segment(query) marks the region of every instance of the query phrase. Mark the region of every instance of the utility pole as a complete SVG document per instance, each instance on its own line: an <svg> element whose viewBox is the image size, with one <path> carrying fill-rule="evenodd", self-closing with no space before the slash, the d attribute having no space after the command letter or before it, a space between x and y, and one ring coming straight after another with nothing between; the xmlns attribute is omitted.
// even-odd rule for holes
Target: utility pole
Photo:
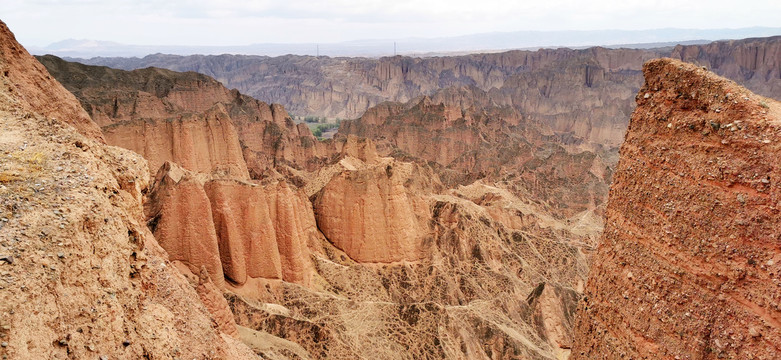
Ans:
<svg viewBox="0 0 781 360"><path fill-rule="evenodd" d="M319 44L317 44L316 47L316 52L318 58L319 56Z"/></svg>
<svg viewBox="0 0 781 360"><path fill-rule="evenodd" d="M397 54L396 49L396 43L394 40L394 56L398 55Z"/></svg>

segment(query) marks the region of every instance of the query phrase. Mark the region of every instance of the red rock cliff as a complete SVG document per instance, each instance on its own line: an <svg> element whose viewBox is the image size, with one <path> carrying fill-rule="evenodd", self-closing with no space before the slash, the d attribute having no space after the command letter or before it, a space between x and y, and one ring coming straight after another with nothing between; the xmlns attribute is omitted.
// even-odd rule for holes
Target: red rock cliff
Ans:
<svg viewBox="0 0 781 360"><path fill-rule="evenodd" d="M781 351L781 219L781 168L778 161L781 150L781 106L778 102L755 95L733 83L695 66L668 59L650 61L644 66L645 84L637 96L638 107L632 116L611 190L604 233L590 273L584 300L579 309L573 359L629 358L660 359L701 359L734 358L777 359Z"/></svg>
<svg viewBox="0 0 781 360"><path fill-rule="evenodd" d="M226 358L251 359L254 355L248 347L226 334L237 335L234 319L222 317L217 327L209 310L220 307L227 310L227 302L218 294L197 288L175 269L144 223L141 200L150 178L145 160L132 152L103 144L77 102L15 41L12 34L0 22L0 69L0 83L14 85L0 88L0 173L0 311L0 359L127 358ZM216 300L206 305L199 295Z"/></svg>
<svg viewBox="0 0 781 360"><path fill-rule="evenodd" d="M316 228L310 205L303 194L292 189L285 182L264 186L248 183L234 179L212 179L209 175L190 172L168 162L159 171L146 206L146 212L150 227L163 248L169 253L172 260L179 261L194 274L199 274L200 268L204 266L217 287L224 287L226 279L239 287L252 278L279 279L297 283L306 283L310 274L310 266L306 244L310 236L315 236Z"/></svg>
<svg viewBox="0 0 781 360"><path fill-rule="evenodd" d="M29 54L26 49L17 42L13 34L4 23L0 21L0 63L0 69L3 81L2 85L7 95L14 99L14 106L49 117L56 118L74 127L81 133L89 137L103 142L103 138L99 128L90 118L88 114L81 108L73 95L63 87L60 83L53 79L44 66Z"/></svg>
<svg viewBox="0 0 781 360"><path fill-rule="evenodd" d="M150 161L150 171L154 173L166 161L176 162L189 170L239 178L262 177L264 172L279 165L288 166L298 169L310 169L328 154L325 145L318 142L306 126L294 124L284 107L277 104L270 105L229 89L210 77L192 72L181 73L155 68L126 71L68 62L48 54L39 58L52 74L77 96L92 117L102 128L110 144L128 148L141 154Z"/></svg>

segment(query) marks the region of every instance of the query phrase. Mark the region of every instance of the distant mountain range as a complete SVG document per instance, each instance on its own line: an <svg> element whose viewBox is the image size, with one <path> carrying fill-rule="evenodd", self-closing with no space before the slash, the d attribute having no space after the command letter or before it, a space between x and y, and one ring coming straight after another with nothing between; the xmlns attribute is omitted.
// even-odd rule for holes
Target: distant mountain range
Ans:
<svg viewBox="0 0 781 360"><path fill-rule="evenodd" d="M514 49L535 49L543 47L568 47L575 48L593 46L638 48L647 48L685 44L700 44L716 40L735 39L781 35L781 27L754 27L737 29L679 29L675 28L646 30L538 31L498 32L439 38L371 39L334 43L271 43L231 46L132 45L106 41L68 39L42 47L29 47L31 53L39 55L52 54L63 57L78 58L107 57L138 57L158 53L181 55L201 54L205 55L236 54L278 56L288 54L300 55L353 56L375 57L393 55L450 55L467 53L500 51Z"/></svg>

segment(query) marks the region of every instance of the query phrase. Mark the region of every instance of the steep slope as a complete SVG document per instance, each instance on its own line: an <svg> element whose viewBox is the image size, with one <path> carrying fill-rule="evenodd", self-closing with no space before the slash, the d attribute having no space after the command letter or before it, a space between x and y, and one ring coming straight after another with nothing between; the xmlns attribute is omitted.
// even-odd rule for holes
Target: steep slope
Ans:
<svg viewBox="0 0 781 360"><path fill-rule="evenodd" d="M95 121L100 124L109 144L131 149L148 159L153 173L166 161L176 162L188 170L244 179L261 177L267 170L279 165L302 169L311 168L328 152L314 137L306 126L294 124L283 107L258 101L235 90L229 90L211 77L191 72L179 73L163 69L149 68L133 71L126 71L67 62L51 55L39 57L55 77L74 93Z"/></svg>
<svg viewBox="0 0 781 360"><path fill-rule="evenodd" d="M571 347L572 313L584 283L592 247L602 226L599 215L610 177L609 151L583 152L580 148L588 135L530 120L510 105L499 105L477 86L454 88L404 104L389 104L354 122L345 122L345 131L329 142L317 142L306 129L295 125L279 105L269 106L224 88L205 76L147 69L130 72L66 63L52 57L42 57L53 73L70 87L111 138L163 165L148 192L145 211L150 229L177 267L199 290L221 328L231 328L230 317L218 295L223 292L239 325L239 335L259 353L318 358L455 358L488 359L506 356L539 359L564 358ZM566 81L550 88L553 95L572 85L580 97L589 97L603 85L601 73L574 60ZM240 171L226 171L226 159L236 159L235 142L241 146L250 179ZM607 65L619 70L624 62L641 61L632 56ZM269 350L260 339L283 347ZM356 138L349 129L374 140ZM183 146L187 150L178 155L172 150ZM553 57L568 53L551 51Z"/></svg>
<svg viewBox="0 0 781 360"><path fill-rule="evenodd" d="M238 336L233 319L215 319L209 310L228 307L225 301L203 304L199 298L212 298L213 290L207 282L189 282L170 265L166 254L144 224L141 202L149 178L145 160L131 152L102 144L99 136L92 140L75 130L95 136L81 120L89 120L75 99L45 73L14 39L1 22L0 43L16 51L11 56L3 51L0 61L3 68L19 72L13 77L0 75L4 84L14 83L16 87L0 89L0 194L0 354L3 358L24 359L105 358L252 358L254 354L231 335Z"/></svg>
<svg viewBox="0 0 781 360"><path fill-rule="evenodd" d="M714 42L710 44L694 46L688 46L680 45L675 47L670 56L683 61L706 67L717 74L732 80L758 94L781 100L781 35L776 37Z"/></svg>
<svg viewBox="0 0 781 360"><path fill-rule="evenodd" d="M358 120L343 121L338 134L350 134L371 139L376 143L379 154L432 165L446 186L465 185L481 178L489 183L499 182L516 195L548 206L557 216L568 217L597 208L605 201L615 150L580 151L582 140L556 133L543 125L525 118L508 106L469 104L467 99L481 99L463 94L486 94L477 89L464 89L464 93L457 95L459 105L446 105L426 97L404 104L386 102L371 109ZM445 91L450 99L445 101L453 102L452 92ZM438 93L434 99L443 99Z"/></svg>
<svg viewBox="0 0 781 360"><path fill-rule="evenodd" d="M62 85L52 78L43 66L30 55L16 40L13 34L4 23L0 20L0 60L0 70L3 80L2 91L15 99L14 107L36 112L49 117L58 119L74 127L81 133L88 137L102 141L102 135L98 127L77 103L71 93L64 89Z"/></svg>
<svg viewBox="0 0 781 360"><path fill-rule="evenodd" d="M205 267L211 278L221 288L226 280L237 287L254 278L281 279L289 282L307 284L311 274L307 245L309 237L317 236L311 205L303 195L283 182L279 182L263 185L246 182L239 179L221 179L187 171L174 164L167 163L159 170L145 206L150 228L172 259L183 264L188 271L198 275L201 267Z"/></svg>
<svg viewBox="0 0 781 360"><path fill-rule="evenodd" d="M584 300L579 308L573 359L616 358L620 357L654 359L662 358L701 359L734 358L777 359L781 350L781 291L781 254L778 208L781 197L779 157L781 136L781 104L754 94L701 68L669 59L650 61L644 68L646 83L637 96L638 106L632 117L615 174L607 209L605 230L591 270Z"/></svg>
<svg viewBox="0 0 781 360"><path fill-rule="evenodd" d="M311 115L346 118L358 117L371 107L385 101L406 102L421 95L430 95L444 87L475 86L486 91L492 88L500 88L512 74L532 72L574 58L589 58L607 72L630 70L639 71L643 61L659 56L660 51L644 50L591 48L584 50L558 49L544 49L537 51L512 51L501 53L443 57L420 58L397 56L377 59L359 58L336 58L287 55L280 57L246 56L240 55L194 56L151 55L142 59L100 58L79 61L95 65L101 65L130 70L152 66L179 71L194 71L211 76L229 86L263 100L282 104L292 113L300 116Z"/></svg>

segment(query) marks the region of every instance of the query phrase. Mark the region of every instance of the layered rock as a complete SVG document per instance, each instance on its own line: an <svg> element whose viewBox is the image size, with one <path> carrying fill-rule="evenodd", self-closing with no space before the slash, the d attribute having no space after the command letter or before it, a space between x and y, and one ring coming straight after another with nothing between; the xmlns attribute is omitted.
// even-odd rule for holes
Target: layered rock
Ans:
<svg viewBox="0 0 781 360"><path fill-rule="evenodd" d="M224 107L219 104L202 115L184 115L178 118L161 120L141 120L118 123L102 127L107 143L135 151L148 160L150 169L155 171L168 161L176 162L188 170L225 176L248 179L249 174L236 128Z"/></svg>
<svg viewBox="0 0 781 360"><path fill-rule="evenodd" d="M314 358L360 358L395 357L402 352L413 358L457 358L488 359L506 356L525 358L555 359L561 347L569 347L565 337L555 337L557 329L571 329L571 314L578 297L576 288L584 282L587 262L581 248L584 242L569 244L569 239L583 239L572 234L562 221L542 227L540 222L532 222L514 231L493 220L484 208L453 193L429 196L427 235L420 244L426 257L394 264L359 263L330 243L323 243L313 256L322 287L298 287L283 283L271 283L253 299L242 296L228 296L229 302L240 326L288 339L301 345ZM542 283L567 295L546 296L542 301L523 301Z"/></svg>
<svg viewBox="0 0 781 360"><path fill-rule="evenodd" d="M52 118L56 118L74 127L82 134L102 142L103 138L99 128L78 104L73 95L65 89L62 85L52 78L44 66L33 58L16 40L13 34L4 23L0 20L0 35L2 39L0 43L0 70L3 79L2 90L11 103L4 102L5 110L20 109L41 114Z"/></svg>
<svg viewBox="0 0 781 360"><path fill-rule="evenodd" d="M225 287L224 281L238 288L254 278L276 279L305 284L311 275L307 244L310 238L317 236L311 205L302 193L294 190L284 182L263 186L242 181L238 179L215 179L205 174L193 173L167 162L160 170L150 193L146 208L149 225L161 245L170 255L171 259L181 262L192 274L199 274L201 267L206 269L214 283L219 287Z"/></svg>
<svg viewBox="0 0 781 360"><path fill-rule="evenodd" d="M706 45L690 46L680 45L675 47L670 56L676 59L706 67L717 74L737 82L743 86L758 94L781 100L781 36L774 37L714 42Z"/></svg>
<svg viewBox="0 0 781 360"><path fill-rule="evenodd" d="M132 71L126 71L68 62L48 54L39 58L59 81L75 94L92 117L102 128L110 144L128 148L141 154L150 161L150 169L153 173L166 161L176 162L188 170L215 174L223 177L260 178L278 166L288 166L298 169L312 169L330 153L311 133L306 126L295 124L282 106L275 104L270 105L225 87L210 77L192 72L180 73L162 69L150 68Z"/></svg>
<svg viewBox="0 0 781 360"><path fill-rule="evenodd" d="M660 51L646 50L590 48L585 50L545 49L537 51L514 51L492 54L477 54L460 56L421 58L397 56L377 59L294 56L273 57L228 55L212 56L191 56L151 55L142 59L102 58L81 61L88 63L126 69L134 69L152 66L179 71L194 71L206 74L259 99L282 104L297 116L312 115L345 118L357 118L369 108L385 101L406 102L423 95L431 95L442 88L466 86L474 86L486 91L492 88L501 88L512 74L531 72L574 58L586 57L595 61L608 73L640 69L642 62L660 55Z"/></svg>
<svg viewBox="0 0 781 360"><path fill-rule="evenodd" d="M313 204L318 226L331 243L346 253L351 259L363 263L389 263L403 261L415 261L425 257L422 247L422 242L427 233L428 205L424 195L427 191L414 181L427 180L432 174L423 174L422 170L413 164L397 162L387 158L367 166L360 162L352 162L344 158L340 163L344 170L331 178L329 182L314 196Z"/></svg>
<svg viewBox="0 0 781 360"><path fill-rule="evenodd" d="M646 83L637 96L638 106L631 120L612 187L607 209L605 231L591 270L584 300L579 308L573 359L614 358L741 358L774 359L781 351L781 312L778 286L781 281L778 210L781 193L777 180L781 175L777 160L779 153L781 106L778 102L755 95L732 82L716 76L699 67L668 59L649 61L644 68Z"/></svg>
<svg viewBox="0 0 781 360"><path fill-rule="evenodd" d="M217 56L189 56L151 55L142 59L100 58L80 61L129 69L154 66L182 71L196 71L212 76L228 85L263 100L282 104L294 114L356 119L373 107L388 101L405 103L426 95L439 102L465 109L476 103L510 107L549 131L595 145L617 147L620 143L634 105L633 98L642 83L641 69L643 62L661 56L671 56L712 68L716 72L766 96L781 98L778 57L779 37L766 38L716 42L709 44L657 49L608 49L596 47L581 50L561 49L543 49L536 51L512 51L503 53L427 58L392 57L376 59L293 56L275 57L221 55ZM462 88L471 88L469 96L452 96Z"/></svg>
<svg viewBox="0 0 781 360"><path fill-rule="evenodd" d="M569 217L583 211L594 210L605 201L611 172L610 167L616 156L612 150L581 151L578 141L566 136L557 135L536 122L525 119L510 107L471 105L467 108L439 103L426 97L405 104L385 103L371 109L360 119L343 122L338 133L370 138L376 143L379 154L433 166L444 183L449 186L468 183L482 178L489 182L501 181L513 192L538 201L551 203L559 216Z"/></svg>
<svg viewBox="0 0 781 360"><path fill-rule="evenodd" d="M215 326L211 315L200 299L196 287L175 269L144 223L141 200L147 187L149 174L144 159L129 151L104 145L76 101L45 73L14 39L4 24L0 23L1 66L8 71L0 74L1 82L15 84L13 88L0 87L0 153L4 154L0 168L0 290L0 357L16 359L91 358L165 358L169 357L250 359L255 356L249 348L222 332L236 333L235 324L229 321L219 328Z"/></svg>

